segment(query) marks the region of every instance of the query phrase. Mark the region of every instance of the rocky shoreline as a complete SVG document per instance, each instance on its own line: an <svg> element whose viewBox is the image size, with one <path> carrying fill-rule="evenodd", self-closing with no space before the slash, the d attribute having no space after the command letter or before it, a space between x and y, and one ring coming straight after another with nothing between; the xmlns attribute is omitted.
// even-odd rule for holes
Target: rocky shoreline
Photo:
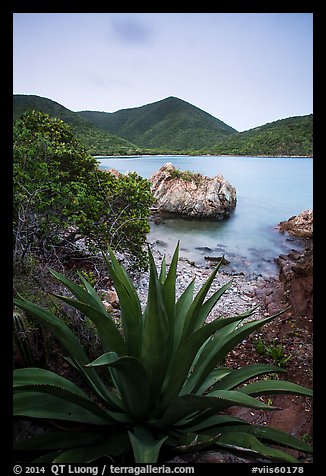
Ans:
<svg viewBox="0 0 326 476"><path fill-rule="evenodd" d="M289 306L288 310L258 332L250 336L237 346L228 356L226 364L235 368L260 362L272 363L257 352L256 343L258 338L268 346L273 342L281 345L285 356L290 358L286 365L286 379L304 386L312 387L313 339L313 252L312 232L313 218L312 212L305 212L280 224L280 231L301 237L305 246L303 252L292 250L289 254L275 257L279 272L277 277L268 278L258 275L229 272L227 268L221 267L213 283L209 295L232 279L232 284L216 305L209 317L209 321L221 316L227 317L242 313L257 306L256 311L246 320L256 320L273 314ZM267 425L285 431L312 443L313 421L312 403L310 399L283 395L273 395L272 402L281 409L273 412L252 411L248 409L231 408L231 415L239 417L251 423ZM212 271L212 266L199 266L181 257L178 267L177 293L181 293L194 277L196 292L205 282ZM171 462L180 464L192 462L201 463L252 463L250 457L237 457L221 451L209 451L196 454L178 455ZM152 242L151 246L156 264L159 265L165 252L161 242ZM146 298L148 276L145 273L137 283L137 289L144 303ZM289 451L303 463L311 463L313 458L295 451ZM167 255L168 265L172 256ZM306 230L302 233L302 224Z"/></svg>
<svg viewBox="0 0 326 476"><path fill-rule="evenodd" d="M280 232L294 236L301 240L304 248L302 252L293 250L286 255L275 256L275 262L278 268L278 276L272 277L265 277L260 274L252 274L237 273L222 265L213 283L211 293L232 279L232 284L214 310L211 319L223 311L223 315L228 316L243 312L245 306L259 306L256 313L262 317L277 312L287 305L291 305L294 315L312 317L313 303L313 214L312 210L306 210L301 213L281 223L277 226ZM212 265L218 263L208 260L205 266L199 265L184 258L181 253L178 268L178 288L181 293L192 279L196 277L196 291L202 286L212 271ZM156 264L159 265L165 254L168 265L171 257L166 251L163 241L157 240L150 243ZM138 291L146 298L146 284L149 277L144 273L138 283Z"/></svg>
<svg viewBox="0 0 326 476"><path fill-rule="evenodd" d="M248 277L242 273L236 274L224 270L222 265L212 285L208 297L225 284L231 280L232 284L214 308L209 317L209 322L219 316L229 317L246 311L259 304L259 300L255 293L257 286L262 285L264 280L260 275ZM186 288L191 281L195 278L195 292L197 292L204 284L214 268L208 264L205 266L198 265L181 256L178 263L176 291L179 296ZM172 256L166 253L164 248L160 242L152 242L150 245L157 266L160 266L164 255L166 255L167 266L169 266ZM145 272L136 280L135 285L142 302L145 303L147 295L148 277L148 272ZM263 305L255 313L252 319L255 319L260 316L263 317L264 313Z"/></svg>

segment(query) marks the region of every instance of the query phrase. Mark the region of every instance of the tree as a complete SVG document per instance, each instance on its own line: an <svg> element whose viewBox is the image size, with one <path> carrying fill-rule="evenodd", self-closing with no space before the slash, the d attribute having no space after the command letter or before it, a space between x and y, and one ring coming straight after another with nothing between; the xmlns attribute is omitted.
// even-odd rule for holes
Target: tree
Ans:
<svg viewBox="0 0 326 476"><path fill-rule="evenodd" d="M14 232L15 256L23 260L27 253L33 253L45 258L51 255L61 256L80 249L95 251L106 248L108 243L116 249L122 251L128 251L136 258L142 257L142 246L149 231L148 214L154 199L150 191L150 183L136 174L131 174L127 176L100 171L96 159L88 154L67 124L60 120L33 110L24 112L21 118L14 123L13 171L14 185Z"/></svg>

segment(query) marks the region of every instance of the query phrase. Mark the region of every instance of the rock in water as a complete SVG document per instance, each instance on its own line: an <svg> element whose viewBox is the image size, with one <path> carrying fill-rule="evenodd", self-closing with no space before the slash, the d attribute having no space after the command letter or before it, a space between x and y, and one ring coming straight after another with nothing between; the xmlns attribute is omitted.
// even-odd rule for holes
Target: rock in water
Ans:
<svg viewBox="0 0 326 476"><path fill-rule="evenodd" d="M150 179L152 186L152 191L157 201L158 212L178 214L187 217L202 218L214 218L221 220L230 216L230 214L235 207L237 201L235 188L220 175L211 178L200 174L187 171L183 172L175 168L172 163L165 163Z"/></svg>

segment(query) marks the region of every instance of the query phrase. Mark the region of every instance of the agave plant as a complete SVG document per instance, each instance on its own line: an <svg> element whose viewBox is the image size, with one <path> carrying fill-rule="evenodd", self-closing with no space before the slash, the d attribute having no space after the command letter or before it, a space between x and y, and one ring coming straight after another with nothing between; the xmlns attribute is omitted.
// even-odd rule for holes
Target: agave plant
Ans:
<svg viewBox="0 0 326 476"><path fill-rule="evenodd" d="M156 463L164 449L198 449L214 445L230 449L243 449L270 459L294 462L295 458L274 445L310 452L312 448L302 441L284 432L264 426L250 424L241 419L227 415L225 410L233 406L239 406L270 411L275 408L254 397L267 394L282 393L311 396L311 390L289 382L278 380L250 380L260 375L284 371L277 366L261 364L250 365L237 369L230 369L221 364L230 350L250 334L279 315L243 323L244 319L252 315L255 309L233 317L220 317L206 324L207 317L224 292L232 285L230 281L209 297L208 292L218 270L218 265L194 297L194 279L177 299L176 294L176 283L179 246L177 246L168 270L164 259L158 272L149 248L150 273L147 303L143 311L135 288L130 278L110 249L104 257L109 274L115 286L120 301L122 328L120 332L95 290L82 275L81 286L52 270L52 275L68 288L74 297L58 296L61 300L82 312L94 323L101 341L104 353L91 362L75 335L64 322L51 313L28 301L19 298L14 302L54 334L68 354L67 359L80 374L90 389L88 393L69 380L51 371L38 368L25 368L14 371L14 415L56 421L66 426L64 431L47 432L40 436L16 443L16 450L43 453L42 460L55 463L90 462L105 456L117 458L132 451L136 463Z"/></svg>

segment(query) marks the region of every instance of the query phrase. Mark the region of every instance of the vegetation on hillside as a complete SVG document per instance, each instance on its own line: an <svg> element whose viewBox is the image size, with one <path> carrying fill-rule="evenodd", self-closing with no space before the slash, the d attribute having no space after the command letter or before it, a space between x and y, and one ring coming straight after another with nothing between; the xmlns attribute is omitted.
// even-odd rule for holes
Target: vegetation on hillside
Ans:
<svg viewBox="0 0 326 476"><path fill-rule="evenodd" d="M151 148L163 148L178 152L196 148L208 147L214 145L218 139L233 134L237 131L216 118L183 100L174 97L170 97L163 100L137 108L126 109L111 113L86 111L78 113L101 128L131 141L142 147Z"/></svg>
<svg viewBox="0 0 326 476"><path fill-rule="evenodd" d="M133 155L145 152L142 148L135 145L124 139L99 128L76 113L49 99L33 95L13 95L13 116L14 120L18 119L27 110L36 110L46 114L53 118L57 118L62 120L71 126L74 133L80 140L88 153L94 155Z"/></svg>
<svg viewBox="0 0 326 476"><path fill-rule="evenodd" d="M45 258L49 256L67 254L80 248L96 250L105 248L109 242L116 249L128 251L136 257L141 257L143 253L142 247L149 229L148 221L149 209L153 202L149 182L136 174L116 176L110 173L99 171L96 159L88 154L69 126L62 121L36 111L25 112L14 124L13 166L14 186L14 241L15 258L22 260L30 253Z"/></svg>
<svg viewBox="0 0 326 476"><path fill-rule="evenodd" d="M222 155L277 156L313 156L313 115L293 117L277 121L239 133L218 119L184 101L173 97L137 108L126 109L111 113L92 111L72 112L53 101L35 96L14 95L14 118L18 118L26 109L31 108L61 119L70 124L87 151L93 155L136 155L149 154Z"/></svg>
<svg viewBox="0 0 326 476"><path fill-rule="evenodd" d="M293 117L276 121L235 135L230 136L220 141L214 146L203 150L202 152L212 154L221 155L246 155L250 156L254 155L285 156L313 156L313 114L305 116Z"/></svg>

